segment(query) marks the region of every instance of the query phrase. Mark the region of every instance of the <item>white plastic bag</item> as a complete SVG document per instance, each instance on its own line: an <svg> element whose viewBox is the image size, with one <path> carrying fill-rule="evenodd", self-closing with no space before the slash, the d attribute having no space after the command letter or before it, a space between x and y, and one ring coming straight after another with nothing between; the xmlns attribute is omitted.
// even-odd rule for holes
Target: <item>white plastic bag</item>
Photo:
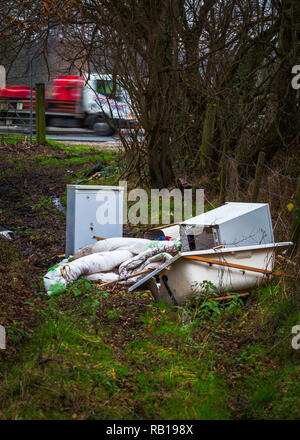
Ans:
<svg viewBox="0 0 300 440"><path fill-rule="evenodd" d="M106 273L98 273L92 274L85 276L85 280L86 279L90 281L96 281L100 280L105 283L110 282L118 281L119 280L119 276L117 273L113 272L110 272Z"/></svg>
<svg viewBox="0 0 300 440"><path fill-rule="evenodd" d="M162 264L168 257L163 254L170 253L176 253L180 250L181 242L177 241L152 241L148 248L144 251L128 260L124 261L119 268L119 273L121 278L126 278L131 275L135 272L139 272L146 266L147 262L151 263L153 261L153 257L156 256L155 261L161 258Z"/></svg>
<svg viewBox="0 0 300 440"><path fill-rule="evenodd" d="M61 264L53 270L48 271L44 278L44 285L47 292L59 292L64 290L68 284L73 282L83 276L87 276L87 275L111 271L125 261L130 259L134 254L126 250L117 250L119 251L104 252L88 255L74 261Z"/></svg>
<svg viewBox="0 0 300 440"><path fill-rule="evenodd" d="M89 245L82 249L77 252L74 256L74 260L84 257L84 256L100 252L103 252L119 250L126 250L131 252L136 255L144 251L153 241L146 239L138 238L134 238L118 237L116 238L109 238L104 240L100 240L93 244Z"/></svg>

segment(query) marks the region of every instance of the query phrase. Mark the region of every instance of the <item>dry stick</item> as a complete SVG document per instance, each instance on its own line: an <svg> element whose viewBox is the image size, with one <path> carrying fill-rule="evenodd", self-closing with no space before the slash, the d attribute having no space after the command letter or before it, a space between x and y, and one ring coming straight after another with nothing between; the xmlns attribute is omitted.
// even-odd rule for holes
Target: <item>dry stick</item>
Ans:
<svg viewBox="0 0 300 440"><path fill-rule="evenodd" d="M299 275L298 277L296 276L291 275L282 273L283 274L279 273L273 273L273 275L280 276L282 275L283 277L292 279L297 280L299 280Z"/></svg>
<svg viewBox="0 0 300 440"><path fill-rule="evenodd" d="M99 172L99 171L95 173L86 180L89 181L93 179L94 177L98 176L101 172Z"/></svg>
<svg viewBox="0 0 300 440"><path fill-rule="evenodd" d="M179 223L171 223L173 224L169 224L160 226L153 228L150 229L150 231L158 230L163 229L170 227L179 225Z"/></svg>
<svg viewBox="0 0 300 440"><path fill-rule="evenodd" d="M246 266L230 263L224 261L220 261L203 257L193 256L187 256L187 255L183 257L194 260L197 260L211 264L215 264L244 270L262 273L265 274L281 275L281 273L273 272L269 270L265 270L263 269Z"/></svg>
<svg viewBox="0 0 300 440"><path fill-rule="evenodd" d="M283 260L289 264L291 264L295 266L297 266L297 263L288 258L281 255L279 255L276 257L282 260Z"/></svg>
<svg viewBox="0 0 300 440"><path fill-rule="evenodd" d="M263 171L264 161L265 157L265 153L261 151L259 154L256 167L255 177L254 184L251 201L252 202L254 203L257 202L260 186L261 179Z"/></svg>
<svg viewBox="0 0 300 440"><path fill-rule="evenodd" d="M109 285L114 283L118 283L124 281L126 281L128 279L133 278L140 275L148 273L153 271L153 269L147 269L130 275L126 278L112 281L101 284L100 283L100 287L105 287Z"/></svg>
<svg viewBox="0 0 300 440"><path fill-rule="evenodd" d="M226 296L214 298L210 298L209 300L219 301L229 299L233 299L231 298L237 297L246 296L250 294L249 292L244 292L246 293L239 293Z"/></svg>

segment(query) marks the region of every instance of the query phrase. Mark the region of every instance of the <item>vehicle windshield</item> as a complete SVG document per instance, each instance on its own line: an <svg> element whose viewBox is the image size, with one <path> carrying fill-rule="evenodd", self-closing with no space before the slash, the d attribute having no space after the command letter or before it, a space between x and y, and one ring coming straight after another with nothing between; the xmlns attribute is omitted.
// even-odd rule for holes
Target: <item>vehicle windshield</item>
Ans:
<svg viewBox="0 0 300 440"><path fill-rule="evenodd" d="M117 83L116 87L114 91L114 84L112 80L109 80L97 79L95 83L95 88L96 93L99 93L104 95L110 98L115 99L119 101L122 101L122 90L118 84Z"/></svg>

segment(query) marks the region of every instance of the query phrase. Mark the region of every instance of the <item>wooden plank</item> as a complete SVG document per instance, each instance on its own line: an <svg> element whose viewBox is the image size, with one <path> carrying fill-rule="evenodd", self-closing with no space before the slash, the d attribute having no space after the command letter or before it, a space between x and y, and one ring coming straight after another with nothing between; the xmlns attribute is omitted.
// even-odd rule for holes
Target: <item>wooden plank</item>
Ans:
<svg viewBox="0 0 300 440"><path fill-rule="evenodd" d="M149 231L161 230L166 228L179 225L179 223L171 223L173 224L169 224L156 227L149 229Z"/></svg>
<svg viewBox="0 0 300 440"><path fill-rule="evenodd" d="M228 267L245 270L246 271L251 271L266 274L273 274L273 272L272 271L258 268L241 265L226 262L203 257L195 256L184 256L184 258L186 258L199 261L204 262L211 264L215 264Z"/></svg>

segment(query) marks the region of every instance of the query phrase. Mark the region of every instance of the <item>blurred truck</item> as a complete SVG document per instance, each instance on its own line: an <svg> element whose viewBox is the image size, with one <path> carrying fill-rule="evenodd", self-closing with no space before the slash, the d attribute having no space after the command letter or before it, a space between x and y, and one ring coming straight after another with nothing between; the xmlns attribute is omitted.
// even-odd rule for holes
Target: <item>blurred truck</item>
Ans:
<svg viewBox="0 0 300 440"><path fill-rule="evenodd" d="M113 134L117 128L131 128L137 125L137 120L128 101L126 93L118 84L114 84L110 75L91 74L85 77L74 75L61 75L55 78L51 84L46 88L45 113L47 126L74 128L84 128L92 130L99 136L108 136ZM30 86L6 86L0 90L0 121L5 125L19 125L20 117L30 119ZM35 115L35 94L33 90L33 115Z"/></svg>

